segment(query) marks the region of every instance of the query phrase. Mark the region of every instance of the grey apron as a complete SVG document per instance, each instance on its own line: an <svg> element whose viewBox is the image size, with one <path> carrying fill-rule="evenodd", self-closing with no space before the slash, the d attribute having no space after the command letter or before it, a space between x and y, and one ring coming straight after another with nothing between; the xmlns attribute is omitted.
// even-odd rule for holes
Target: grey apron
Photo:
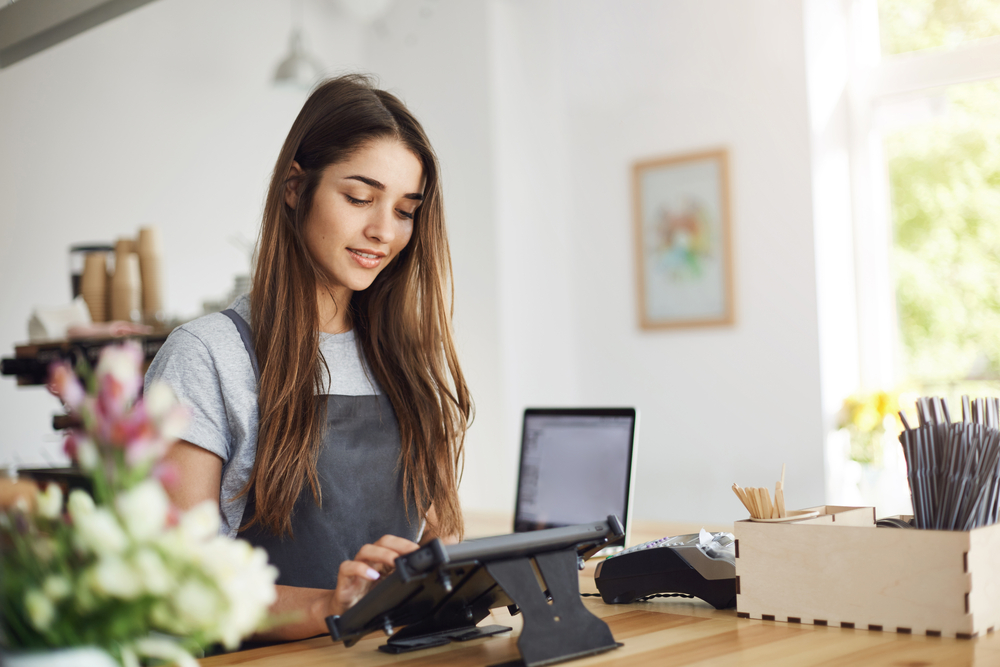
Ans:
<svg viewBox="0 0 1000 667"><path fill-rule="evenodd" d="M326 403L326 424L317 466L322 506L317 506L307 483L295 504L291 518L293 538L273 536L265 527L257 525L241 531L240 537L267 550L270 562L280 570L276 584L312 588L335 589L340 562L353 559L363 544L373 543L384 535L394 535L417 541L421 521L411 498L404 500L402 490L402 470L397 468L400 452L399 428L391 403L384 394L361 396L329 395L316 397ZM224 313L233 321L240 334L259 382L259 370L248 323L232 309ZM243 525L254 515L255 498L252 488L244 512Z"/></svg>

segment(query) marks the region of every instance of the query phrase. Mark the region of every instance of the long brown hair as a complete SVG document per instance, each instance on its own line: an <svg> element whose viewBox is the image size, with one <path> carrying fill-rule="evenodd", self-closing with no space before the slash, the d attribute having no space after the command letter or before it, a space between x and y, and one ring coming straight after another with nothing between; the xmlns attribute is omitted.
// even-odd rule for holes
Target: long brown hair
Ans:
<svg viewBox="0 0 1000 667"><path fill-rule="evenodd" d="M253 493L255 514L244 528L259 522L275 534L291 534L292 507L307 483L317 504L321 501L316 467L326 415L316 408L316 392L325 380L325 363L319 352L317 288L329 282L308 251L302 234L322 172L327 166L343 161L373 139L397 138L422 162L425 185L423 202L416 212L410 242L365 290L355 293L348 308L358 344L379 385L390 400L399 423L404 497L412 497L421 518L433 505L438 535L463 534L463 522L457 494L465 432L471 419L472 403L456 354L451 324L453 294L451 261L444 220L442 195L437 158L422 128L397 97L376 88L366 76L350 75L325 81L309 97L290 130L277 160L265 205L251 293L253 341L261 370L258 391L259 421L256 459L245 493ZM284 198L294 159L301 168L296 208L289 207Z"/></svg>

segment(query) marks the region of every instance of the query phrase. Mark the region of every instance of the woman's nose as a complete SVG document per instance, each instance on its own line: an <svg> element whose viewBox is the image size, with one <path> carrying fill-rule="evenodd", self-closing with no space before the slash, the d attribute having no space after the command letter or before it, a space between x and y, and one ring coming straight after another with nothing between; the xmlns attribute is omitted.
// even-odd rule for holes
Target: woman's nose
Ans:
<svg viewBox="0 0 1000 667"><path fill-rule="evenodd" d="M387 244L391 242L395 237L395 222L394 217L395 213L390 206L385 208L379 208L374 211L372 217L366 230L366 234L370 239Z"/></svg>

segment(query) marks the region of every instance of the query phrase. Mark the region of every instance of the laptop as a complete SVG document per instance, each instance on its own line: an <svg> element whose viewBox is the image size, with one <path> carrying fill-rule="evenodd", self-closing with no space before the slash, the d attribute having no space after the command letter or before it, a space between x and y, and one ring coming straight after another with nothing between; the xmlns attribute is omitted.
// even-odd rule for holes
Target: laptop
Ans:
<svg viewBox="0 0 1000 667"><path fill-rule="evenodd" d="M637 429L637 411L633 408L530 408L525 410L524 417L514 523L514 532L520 532L573 525L605 519L610 513L618 516L625 530L625 537L614 546L621 546L628 542L630 535L632 492L635 469L635 444Z"/></svg>

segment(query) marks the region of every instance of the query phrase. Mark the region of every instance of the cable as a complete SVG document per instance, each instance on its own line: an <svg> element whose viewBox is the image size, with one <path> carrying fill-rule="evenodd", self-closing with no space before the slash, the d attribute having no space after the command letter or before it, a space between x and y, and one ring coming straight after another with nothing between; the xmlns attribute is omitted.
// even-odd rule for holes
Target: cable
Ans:
<svg viewBox="0 0 1000 667"><path fill-rule="evenodd" d="M644 602L649 601L655 598L667 598L672 597L693 599L695 596L690 594L670 593L659 593L646 596L640 598L636 598L633 602ZM599 594L580 593L581 597L601 597L601 595Z"/></svg>
<svg viewBox="0 0 1000 667"><path fill-rule="evenodd" d="M670 593L660 593L646 596L635 600L637 602L642 602L649 601L655 598L661 598L659 597L667 598L672 597L693 599L695 596L690 594Z"/></svg>

